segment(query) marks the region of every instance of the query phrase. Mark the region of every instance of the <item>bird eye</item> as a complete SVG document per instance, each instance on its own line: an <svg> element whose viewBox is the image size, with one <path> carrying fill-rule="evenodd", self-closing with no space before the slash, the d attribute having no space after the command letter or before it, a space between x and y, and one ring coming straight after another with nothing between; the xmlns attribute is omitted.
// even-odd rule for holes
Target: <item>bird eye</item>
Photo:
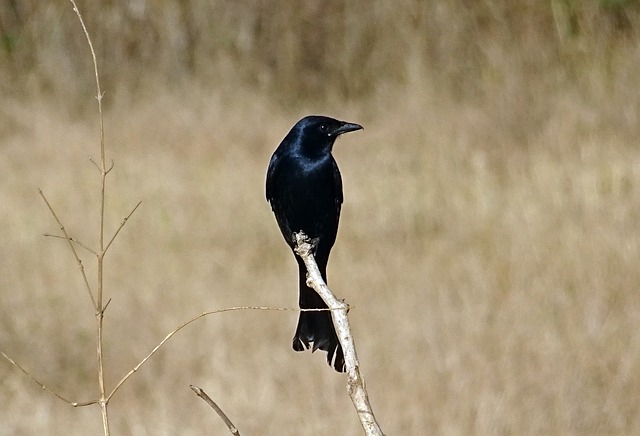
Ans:
<svg viewBox="0 0 640 436"><path fill-rule="evenodd" d="M326 124L322 124L321 126L320 124L320 131L324 133L328 132L329 128L328 127Z"/></svg>

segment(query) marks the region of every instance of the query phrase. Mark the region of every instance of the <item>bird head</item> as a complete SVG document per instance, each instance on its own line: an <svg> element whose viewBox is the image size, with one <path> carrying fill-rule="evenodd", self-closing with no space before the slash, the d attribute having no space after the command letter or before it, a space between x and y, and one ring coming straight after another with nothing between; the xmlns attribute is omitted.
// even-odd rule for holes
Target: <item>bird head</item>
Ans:
<svg viewBox="0 0 640 436"><path fill-rule="evenodd" d="M291 133L297 136L298 142L302 146L302 151L306 154L319 154L330 153L337 137L345 133L363 129L363 127L358 124L338 120L324 116L307 116L298 121L292 129Z"/></svg>

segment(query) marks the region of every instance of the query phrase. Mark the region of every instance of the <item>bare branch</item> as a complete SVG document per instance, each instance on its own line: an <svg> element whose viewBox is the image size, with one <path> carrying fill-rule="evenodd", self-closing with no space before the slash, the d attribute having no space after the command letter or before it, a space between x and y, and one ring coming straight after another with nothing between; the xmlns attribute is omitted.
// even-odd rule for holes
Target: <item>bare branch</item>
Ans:
<svg viewBox="0 0 640 436"><path fill-rule="evenodd" d="M95 166L97 170L101 172L102 170L96 161L91 157L89 157L89 161Z"/></svg>
<svg viewBox="0 0 640 436"><path fill-rule="evenodd" d="M98 402L95 400L84 402L74 402L67 399L61 395L51 389L37 379L13 359L6 354L0 350L0 354L14 366L17 368L42 389L51 394L60 400L73 407L79 407L91 405Z"/></svg>
<svg viewBox="0 0 640 436"><path fill-rule="evenodd" d="M60 220L49 202L43 192L39 187L38 189L39 193L46 204L52 215L56 221L65 238L68 242L75 259L79 268L84 281L85 287L90 297L92 302L95 309L98 310L98 305L94 297L87 277L81 260L78 255L74 245L71 238L68 234L64 226Z"/></svg>
<svg viewBox="0 0 640 436"><path fill-rule="evenodd" d="M104 313L112 300L110 297L109 300L107 302L104 306L102 312Z"/></svg>
<svg viewBox="0 0 640 436"><path fill-rule="evenodd" d="M93 62L95 80L96 84L97 96L100 117L101 131L101 169L103 173L105 172L104 157L104 134L102 110L102 99L104 94L101 90L97 63L97 59L95 53L92 42L85 24L75 1L76 0L69 0L73 6L73 9L77 16L84 32L87 41L89 46Z"/></svg>
<svg viewBox="0 0 640 436"><path fill-rule="evenodd" d="M107 171L105 162L104 119L102 107L102 99L104 94L101 90L98 66L93 44L83 19L75 0L70 0L71 3L84 32L91 54L94 68L100 127L100 166L101 178L100 201L99 247L97 251L97 295L94 305L96 308L96 317L97 339L96 349L98 364L98 381L100 393L100 397L99 402L102 416L104 435L109 436L110 434L108 414L108 400L105 399L105 393L103 355L102 347L103 345L103 321L104 317L103 296L104 241L105 197L106 176L113 166Z"/></svg>
<svg viewBox="0 0 640 436"><path fill-rule="evenodd" d="M89 157L89 161L102 173L102 169L100 165L92 158L94 157ZM109 168L106 168L105 171L105 175L109 173L113 169L115 164L113 159L111 159Z"/></svg>
<svg viewBox="0 0 640 436"><path fill-rule="evenodd" d="M204 312L185 322L170 332L153 348L149 354L145 357L133 368L126 374L121 379L116 385L106 399L107 403L120 387L126 382L129 377L139 370L139 368L159 350L171 337L190 324L206 316L219 313L242 310L254 310L277 311L298 311L298 309L259 306L238 306Z"/></svg>
<svg viewBox="0 0 640 436"><path fill-rule="evenodd" d="M307 280L307 285L313 288L320 296L331 311L333 322L344 354L348 380L347 391L351 398L366 434L370 436L382 436L383 434L377 422L369 401L363 377L360 371L360 366L357 358L354 340L351 331L347 314L349 309L348 305L335 297L322 278L312 252L312 246L308 237L303 232L294 234L296 244L295 253L302 258L308 271Z"/></svg>
<svg viewBox="0 0 640 436"><path fill-rule="evenodd" d="M97 256L97 253L92 249L87 246L78 240L74 238L69 238L70 241L85 249L85 250L89 252L95 256ZM44 237L48 237L62 239L66 240L68 239L64 236L57 235L46 233L43 234Z"/></svg>
<svg viewBox="0 0 640 436"><path fill-rule="evenodd" d="M139 201L136 205L131 211L123 220L111 239L107 244L104 249L104 254L107 251L117 236L120 231L124 226L128 220L133 214L140 205L142 201Z"/></svg>
<svg viewBox="0 0 640 436"><path fill-rule="evenodd" d="M110 165L108 169L106 169L105 174L105 175L109 173L114 167L114 161L112 158L110 161Z"/></svg>
<svg viewBox="0 0 640 436"><path fill-rule="evenodd" d="M240 432L232 422L217 404L200 388L194 385L190 385L190 388L201 398L214 409L214 410L220 417L233 435L240 436Z"/></svg>

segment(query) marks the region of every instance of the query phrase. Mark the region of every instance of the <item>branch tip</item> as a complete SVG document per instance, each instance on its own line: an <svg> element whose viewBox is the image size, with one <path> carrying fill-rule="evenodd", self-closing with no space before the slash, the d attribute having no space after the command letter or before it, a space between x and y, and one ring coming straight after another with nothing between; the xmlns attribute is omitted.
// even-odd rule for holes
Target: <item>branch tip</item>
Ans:
<svg viewBox="0 0 640 436"><path fill-rule="evenodd" d="M306 256L311 253L312 248L312 244L310 239L305 233L301 231L302 232L297 232L293 234L293 238L295 243L295 247L294 249L297 254L302 257Z"/></svg>
<svg viewBox="0 0 640 436"><path fill-rule="evenodd" d="M223 421L231 433L231 434L235 435L240 436L240 432L237 428L222 410L206 393L206 392L197 386L193 385L190 385L190 388L214 410Z"/></svg>

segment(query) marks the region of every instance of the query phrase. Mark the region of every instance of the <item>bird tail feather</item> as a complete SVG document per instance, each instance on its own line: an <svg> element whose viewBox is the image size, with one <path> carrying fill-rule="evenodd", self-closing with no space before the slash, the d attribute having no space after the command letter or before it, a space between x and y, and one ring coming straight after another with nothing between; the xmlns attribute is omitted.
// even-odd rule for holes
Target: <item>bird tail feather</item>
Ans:
<svg viewBox="0 0 640 436"><path fill-rule="evenodd" d="M313 352L319 349L327 352L327 361L329 365L334 367L337 372L345 372L344 356L343 351L339 343L330 312L326 311L304 311L300 312L297 328L291 345L295 351L302 351L311 348ZM326 305L319 295L311 288L306 285L306 269L303 263L299 263L299 284L300 288L299 305L301 309L327 309ZM326 281L325 265L319 265L323 279Z"/></svg>

